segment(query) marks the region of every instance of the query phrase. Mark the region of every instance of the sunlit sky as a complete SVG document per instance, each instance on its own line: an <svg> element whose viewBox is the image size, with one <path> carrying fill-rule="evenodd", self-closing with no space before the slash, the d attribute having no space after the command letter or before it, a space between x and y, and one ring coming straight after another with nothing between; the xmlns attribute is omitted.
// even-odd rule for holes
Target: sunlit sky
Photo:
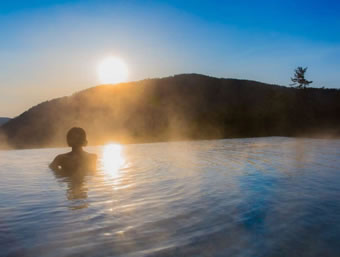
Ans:
<svg viewBox="0 0 340 257"><path fill-rule="evenodd" d="M118 56L128 65L128 82L146 78L161 77L182 73L200 73L219 77L248 79L277 84L288 85L294 69L298 66L308 66L307 78L315 82L311 86L320 87L340 88L340 1L322 1L290 0L274 1L182 1L66 1L58 0L32 1L27 0L17 1L0 1L0 116L14 117L32 106L49 99L71 94L77 91L100 84L97 69L98 63L108 56Z"/></svg>

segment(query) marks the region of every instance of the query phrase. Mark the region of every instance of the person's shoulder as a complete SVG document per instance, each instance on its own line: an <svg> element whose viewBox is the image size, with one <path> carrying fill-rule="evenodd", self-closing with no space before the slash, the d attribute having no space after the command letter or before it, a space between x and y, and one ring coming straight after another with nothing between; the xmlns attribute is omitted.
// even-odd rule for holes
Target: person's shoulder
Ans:
<svg viewBox="0 0 340 257"><path fill-rule="evenodd" d="M69 159L70 159L71 155L70 153L63 153L65 154L60 154L56 156L53 162L54 163L58 164L62 164L63 163Z"/></svg>
<svg viewBox="0 0 340 257"><path fill-rule="evenodd" d="M66 158L67 154L59 154L61 155L57 155L49 166L50 168L55 170L60 168L58 167L63 163Z"/></svg>
<svg viewBox="0 0 340 257"><path fill-rule="evenodd" d="M55 157L55 159L60 160L67 158L70 156L70 153L63 153L65 154L60 154Z"/></svg>

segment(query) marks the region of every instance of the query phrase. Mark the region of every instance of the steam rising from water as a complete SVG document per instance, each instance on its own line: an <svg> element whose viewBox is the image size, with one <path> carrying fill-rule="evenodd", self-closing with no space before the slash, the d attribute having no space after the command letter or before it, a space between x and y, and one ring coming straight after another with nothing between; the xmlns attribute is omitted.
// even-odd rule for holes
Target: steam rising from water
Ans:
<svg viewBox="0 0 340 257"><path fill-rule="evenodd" d="M118 84L114 86L106 85L91 88L75 94L71 96L48 101L38 105L9 122L2 127L8 138L8 142L14 147L30 148L60 146L65 146L65 135L70 128L75 126L84 128L88 135L90 145L101 145L109 142L132 143L200 139L233 138L275 135L339 136L339 120L336 110L340 108L338 96L340 96L336 90L309 89L302 91L269 85L257 82L227 79L220 79L194 74L186 74L160 79L151 79L134 82Z"/></svg>

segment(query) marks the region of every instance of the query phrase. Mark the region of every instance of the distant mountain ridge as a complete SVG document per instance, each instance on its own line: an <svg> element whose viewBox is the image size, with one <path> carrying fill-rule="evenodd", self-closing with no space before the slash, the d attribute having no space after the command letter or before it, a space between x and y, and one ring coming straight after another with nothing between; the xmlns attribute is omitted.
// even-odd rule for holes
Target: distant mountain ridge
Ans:
<svg viewBox="0 0 340 257"><path fill-rule="evenodd" d="M87 89L69 96L47 101L35 106L3 125L0 130L2 134L2 141L15 148L26 148L45 147L65 145L65 135L68 129L74 126L80 126L85 128L88 134L90 143L99 144L111 141L126 143L163 141L172 140L267 136L306 136L323 135L340 136L340 90L334 89L320 89L312 88L301 90L246 80L216 78L197 74L182 74L170 77L155 79L146 79L141 81L111 85L103 85Z"/></svg>
<svg viewBox="0 0 340 257"><path fill-rule="evenodd" d="M0 117L0 126L1 126L6 123L10 120L10 118L4 117Z"/></svg>

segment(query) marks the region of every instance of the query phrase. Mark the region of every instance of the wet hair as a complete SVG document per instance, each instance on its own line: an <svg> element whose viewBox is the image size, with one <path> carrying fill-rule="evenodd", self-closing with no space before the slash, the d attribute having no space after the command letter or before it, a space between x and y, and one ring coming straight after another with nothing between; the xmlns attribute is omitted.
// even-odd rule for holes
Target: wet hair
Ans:
<svg viewBox="0 0 340 257"><path fill-rule="evenodd" d="M79 147L86 146L87 144L86 133L84 129L78 127L74 127L70 129L67 134L67 142L70 147Z"/></svg>

